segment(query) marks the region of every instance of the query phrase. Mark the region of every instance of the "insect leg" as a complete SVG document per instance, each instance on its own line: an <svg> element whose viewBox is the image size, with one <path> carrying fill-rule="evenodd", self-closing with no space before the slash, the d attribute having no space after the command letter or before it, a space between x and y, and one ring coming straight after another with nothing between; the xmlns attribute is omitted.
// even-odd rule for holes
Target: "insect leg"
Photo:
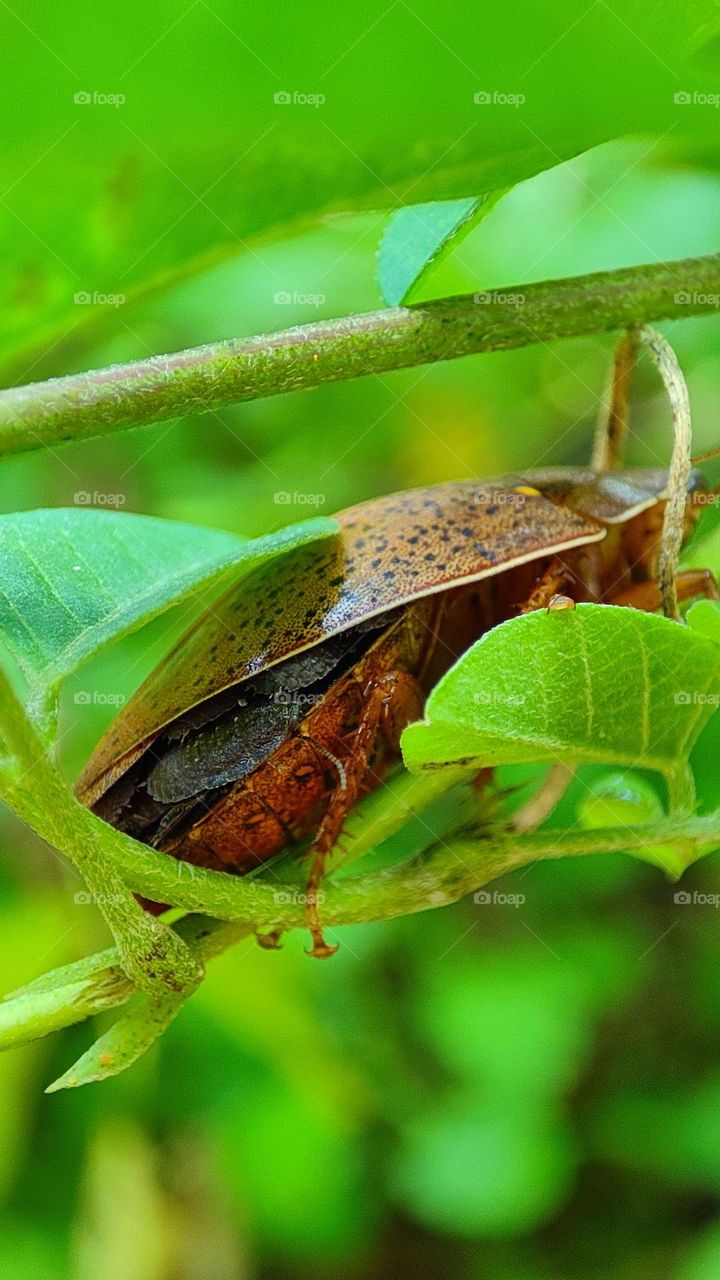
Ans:
<svg viewBox="0 0 720 1280"><path fill-rule="evenodd" d="M639 346L637 331L629 330L619 340L614 355L609 387L602 408L597 428L591 465L594 471L604 472L616 469L621 465L623 448L628 429L630 381Z"/></svg>
<svg viewBox="0 0 720 1280"><path fill-rule="evenodd" d="M687 600L699 596L714 600L720 599L720 589L711 571L700 569L692 569L679 572L676 580L678 600ZM616 605L629 606L650 612L657 612L661 607L660 587L657 581L651 580L641 583L636 583L622 590L610 598L609 603Z"/></svg>
<svg viewBox="0 0 720 1280"><path fill-rule="evenodd" d="M574 575L571 569L557 558L553 558L543 573L530 595L520 608L522 614L548 607L553 597L564 593L564 588L569 587L574 581Z"/></svg>
<svg viewBox="0 0 720 1280"><path fill-rule="evenodd" d="M339 838L345 819L357 800L363 784L372 768L372 759L378 736L382 731L396 749L401 731L422 709L424 696L416 678L400 668L384 675L367 692L362 719L352 739L351 750L341 765L337 761L338 785L333 794L309 852L311 863L307 884L307 921L313 944L310 954L321 959L334 954L338 947L328 944L324 939L318 911L318 891L324 875L327 857Z"/></svg>

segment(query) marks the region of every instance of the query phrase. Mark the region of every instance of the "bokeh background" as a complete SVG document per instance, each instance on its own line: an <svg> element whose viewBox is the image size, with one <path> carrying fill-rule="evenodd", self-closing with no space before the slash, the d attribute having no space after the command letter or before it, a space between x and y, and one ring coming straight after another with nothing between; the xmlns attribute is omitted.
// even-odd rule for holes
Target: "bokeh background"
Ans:
<svg viewBox="0 0 720 1280"><path fill-rule="evenodd" d="M24 1280L328 1280L380 1280L406 1272L435 1280L717 1280L720 1267L720 999L717 908L680 904L657 870L619 855L533 866L497 886L525 898L521 906L465 903L406 919L338 930L342 948L329 964L308 961L299 935L271 955L246 942L214 963L208 979L155 1049L128 1074L104 1085L47 1097L42 1089L88 1046L94 1027L83 1025L0 1058L0 1276ZM88 503L252 534L400 487L588 458L612 349L611 338L591 338L472 359L276 398L3 462L2 510ZM426 281L425 295L462 292L714 251L720 237L720 177L706 154L679 156L672 142L639 138L602 146L518 185ZM320 226L242 251L178 285L116 309L76 342L43 352L46 375L380 306L375 257L388 214L365 212L327 218ZM107 943L96 908L76 898L83 887L63 861L4 813L0 817L0 969L4 990ZM200 599L151 625L84 669L67 689L62 724L62 766L73 778L113 713L112 701L130 694L202 603ZM718 443L720 317L664 324L690 382L698 450ZM654 371L641 361L634 390L630 463L657 465L670 451L670 415ZM694 755L703 807L720 804L719 731L712 721ZM717 857L688 873L686 889L720 892ZM48 184L48 196L67 213L69 255L79 237L67 190ZM590 776L586 770L552 821L571 821ZM710 532L706 556L720 568L717 544ZM16 32L20 62L32 56Z"/></svg>

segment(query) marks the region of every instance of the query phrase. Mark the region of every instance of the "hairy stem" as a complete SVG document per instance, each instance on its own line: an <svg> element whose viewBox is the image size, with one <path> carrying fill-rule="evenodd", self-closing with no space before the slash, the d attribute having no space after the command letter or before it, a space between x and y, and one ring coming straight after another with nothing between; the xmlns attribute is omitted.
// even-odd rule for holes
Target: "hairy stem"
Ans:
<svg viewBox="0 0 720 1280"><path fill-rule="evenodd" d="M676 580L678 564L685 533L685 517L688 500L688 484L691 472L692 432L689 393L678 359L669 343L649 325L639 330L638 339L647 349L661 376L672 408L674 429L674 442L668 477L668 494L663 523L662 539L658 565L658 577L664 614L680 622L680 616Z"/></svg>
<svg viewBox="0 0 720 1280"><path fill-rule="evenodd" d="M5 757L0 766L0 797L34 830L73 862L103 915L118 946L126 972L145 990L176 993L192 989L201 980L202 970L191 951L174 932L144 911L132 894L120 859L108 856L107 839L102 825L74 799L45 749L45 743L27 717L5 674L0 670L0 709Z"/></svg>
<svg viewBox="0 0 720 1280"><path fill-rule="evenodd" d="M485 838L461 837L434 846L409 860L386 870L327 885L323 907L324 922L346 924L396 916L448 905L505 873L541 859L646 849L653 843L676 848L678 868L720 845L720 814L636 826L593 830L547 831L521 836L509 830L490 832ZM127 1003L133 993L133 984L123 971L122 958L112 949L50 973L0 1001L0 1051L89 1017L98 1012ZM261 924L269 926L281 921L285 928L305 926L305 909L297 894L256 884L252 902L245 902L248 919L232 921L191 914L174 927L201 965L226 950ZM233 884L244 898L253 884L206 871L201 876L230 881L228 901L215 904L229 916L240 908L231 901ZM96 1074L76 1078L72 1072L53 1088L100 1077ZM159 885L162 853L145 881ZM181 995L172 1004L171 1017L184 999ZM189 900L193 895L186 885L179 895ZM156 1037L151 1024L149 1042Z"/></svg>
<svg viewBox="0 0 720 1280"><path fill-rule="evenodd" d="M478 353L510 349L541 342L638 326L653 320L717 313L715 299L720 291L720 254L667 263L647 265L445 299L316 323L266 335L227 340L172 354L15 388L0 393L0 454L7 454L166 419L289 391Z"/></svg>
<svg viewBox="0 0 720 1280"><path fill-rule="evenodd" d="M325 883L322 915L327 924L358 923L401 915L453 902L496 876L537 859L638 851L659 846L677 845L685 865L720 845L720 815L705 817L667 818L657 824L593 830L547 831L523 835L497 829L482 837L454 838L387 869ZM250 919L257 928L301 928L304 923L304 895L295 891L298 886L237 878L180 863L155 850L144 849L146 856L134 868L133 881L138 891L148 897L166 901L190 911L203 911L223 920Z"/></svg>

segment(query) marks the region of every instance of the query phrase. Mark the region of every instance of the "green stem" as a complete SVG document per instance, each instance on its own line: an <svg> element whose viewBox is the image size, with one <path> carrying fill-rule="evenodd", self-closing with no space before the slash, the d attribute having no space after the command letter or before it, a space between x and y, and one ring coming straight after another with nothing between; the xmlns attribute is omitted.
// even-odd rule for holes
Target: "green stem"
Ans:
<svg viewBox="0 0 720 1280"><path fill-rule="evenodd" d="M121 953L124 969L143 988L151 992L190 991L201 979L202 971L191 951L174 932L144 911L133 895L121 857L109 855L106 829L73 797L45 749L45 742L28 719L4 672L0 668L0 703L3 739L9 757L0 768L0 796L34 830L75 864L109 927Z"/></svg>
<svg viewBox="0 0 720 1280"><path fill-rule="evenodd" d="M541 342L620 329L654 320L718 313L714 299L720 291L720 254L668 263L648 265L446 299L311 324L271 334L228 340L172 354L12 389L0 394L0 454L7 454L166 419L289 391L478 353L510 349Z"/></svg>
<svg viewBox="0 0 720 1280"><path fill-rule="evenodd" d="M720 813L705 817L670 820L635 827L539 832L519 836L506 829L481 838L459 837L443 845L435 845L405 863L368 875L327 884L323 906L324 922L344 925L447 906L504 874L542 859L644 850L652 843L677 851L676 866L685 865L720 845ZM8 1048L127 1002L134 993L117 951L107 951L51 973L0 1001L0 1049ZM192 914L179 922L174 928L202 965L260 926L282 925L287 928L304 925L304 906L293 892L261 885L263 892L243 904L245 911L255 910L252 919L230 921ZM245 899L249 884L218 873L204 872L203 878L230 881ZM164 855L158 854L158 865L144 878L145 888L160 886L160 865ZM213 910L238 911L230 899L216 900ZM176 895L189 901L194 894L185 887ZM171 998L171 1017L183 1000ZM208 895L207 881L199 896L204 900ZM278 911L277 898L284 902Z"/></svg>
<svg viewBox="0 0 720 1280"><path fill-rule="evenodd" d="M480 837L455 838L389 868L323 884L322 920L336 925L390 918L453 902L498 875L535 860L618 852L632 853L655 846L676 846L683 866L720 845L720 816L667 818L654 824L592 830L546 831L520 835L499 829ZM304 925L304 902L295 885L242 879L180 863L175 866L166 855L146 848L133 871L133 885L146 897L170 902L188 911L201 911L223 920L251 920L256 928L296 928Z"/></svg>
<svg viewBox="0 0 720 1280"><path fill-rule="evenodd" d="M124 965L141 984L156 990L161 963L161 980L177 990L197 978L188 962L193 959L176 934L139 909L127 890L190 911L251 924L253 928L298 927L304 923L305 902L296 882L232 876L182 862L138 842L101 821L77 802L65 785L0 672L0 702L5 702L4 734L14 762L0 773L7 802L35 831L72 857L94 894L99 884L108 901L99 900L123 953ZM386 918L450 901L528 859L674 845L685 847L720 845L720 817L704 818L676 815L656 824L603 831L538 832L519 836L503 829L463 843L462 866L458 868L458 840L432 846L428 851L393 868L328 884L324 889L323 917L330 925ZM419 811L460 775L456 769L441 780L432 771L412 781L400 780L399 790L384 801L375 799L374 838L379 841L401 826L408 813L408 797L412 795L412 812ZM363 836L357 835L358 853L368 851ZM27 770L33 770L33 787L27 787Z"/></svg>

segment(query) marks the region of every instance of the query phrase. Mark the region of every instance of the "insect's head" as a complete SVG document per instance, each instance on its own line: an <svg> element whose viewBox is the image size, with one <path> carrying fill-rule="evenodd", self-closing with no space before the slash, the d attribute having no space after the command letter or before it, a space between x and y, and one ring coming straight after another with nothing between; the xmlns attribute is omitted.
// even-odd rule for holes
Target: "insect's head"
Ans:
<svg viewBox="0 0 720 1280"><path fill-rule="evenodd" d="M618 529L623 557L635 581L658 578L668 496L668 472L646 472L653 480L652 488L653 497L646 505L630 514ZM713 491L709 489L706 478L702 472L693 467L688 480L687 498L682 516L682 545L688 542L704 509L715 500Z"/></svg>

